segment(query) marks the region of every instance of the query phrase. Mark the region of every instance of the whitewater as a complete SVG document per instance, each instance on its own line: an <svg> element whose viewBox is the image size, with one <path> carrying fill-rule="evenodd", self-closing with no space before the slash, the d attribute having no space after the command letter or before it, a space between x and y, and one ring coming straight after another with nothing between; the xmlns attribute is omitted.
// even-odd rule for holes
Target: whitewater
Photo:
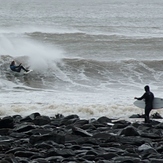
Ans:
<svg viewBox="0 0 163 163"><path fill-rule="evenodd" d="M138 97L144 93L144 86L149 85L156 97L163 97L162 91L163 87L162 83L163 79L163 60L162 53L163 49L162 45L163 41L163 25L162 21L163 11L163 2L159 0L154 1L150 0L146 0L142 2L138 0L132 2L128 0L121 1L117 0L95 0L85 1L71 0L65 1L54 0L43 1L31 0L27 2L26 0L0 0L0 12L1 16L0 21L0 102L0 117L9 116L17 114L24 116L34 112L38 112L43 115L52 116L59 114L67 115L72 114L77 114L82 118L96 118L102 116L106 116L112 118L120 118L128 120L130 115L137 114L142 114L143 110L133 105L135 95ZM16 60L17 64L22 63L23 66L28 67L33 70L30 74L26 75L15 73L10 70L9 65L12 60ZM153 110L152 113L158 112L163 116L163 109Z"/></svg>

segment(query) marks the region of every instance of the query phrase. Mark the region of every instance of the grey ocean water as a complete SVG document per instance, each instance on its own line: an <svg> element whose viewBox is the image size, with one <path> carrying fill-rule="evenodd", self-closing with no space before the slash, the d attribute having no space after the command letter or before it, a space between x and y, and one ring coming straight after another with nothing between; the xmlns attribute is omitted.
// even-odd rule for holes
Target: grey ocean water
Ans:
<svg viewBox="0 0 163 163"><path fill-rule="evenodd" d="M163 48L163 0L146 0L142 1L138 0L130 1L132 0L85 0L81 1L77 0L38 0L0 0L0 65L1 69L0 74L0 103L1 107L0 112L0 116L18 114L25 115L37 111L43 114L53 116L58 113L65 114L77 114L84 118L87 117L98 117L103 115L111 117L126 118L133 114L138 114L143 112L143 110L136 108L133 104L135 96L141 96L144 91L143 89L146 84L150 85L151 89L157 97L163 97L162 91L163 87L162 83L163 79L163 58L162 54ZM25 76L11 72L9 68L9 63L13 60L23 63L24 66L30 66L34 71ZM161 113L162 109L157 111Z"/></svg>

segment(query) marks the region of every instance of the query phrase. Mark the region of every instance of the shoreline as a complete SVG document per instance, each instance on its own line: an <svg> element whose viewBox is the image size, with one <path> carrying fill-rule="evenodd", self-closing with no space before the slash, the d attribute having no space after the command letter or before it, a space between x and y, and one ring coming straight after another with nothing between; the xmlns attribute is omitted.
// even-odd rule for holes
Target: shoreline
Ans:
<svg viewBox="0 0 163 163"><path fill-rule="evenodd" d="M161 162L163 158L163 135L162 131L163 127L163 123L152 119L150 123L136 122L131 123L131 122L124 120L114 120L104 116L97 119L94 118L90 119L80 119L78 115L74 114L66 116L59 114L55 115L55 117L50 117L42 115L37 112L24 117L19 116L21 115L7 116L1 119L0 120L0 157L2 162L27 163L31 162L38 163L44 162L45 163L67 162L76 163L80 162L115 163L129 162L138 163L136 162L148 163Z"/></svg>

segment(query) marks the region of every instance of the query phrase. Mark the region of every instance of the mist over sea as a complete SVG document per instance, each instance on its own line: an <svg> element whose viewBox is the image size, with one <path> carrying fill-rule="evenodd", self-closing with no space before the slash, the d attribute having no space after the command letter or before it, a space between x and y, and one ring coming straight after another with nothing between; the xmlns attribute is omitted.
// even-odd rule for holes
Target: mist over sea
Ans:
<svg viewBox="0 0 163 163"><path fill-rule="evenodd" d="M27 0L0 0L0 76L0 117L17 114L24 116L34 112L38 112L45 115L52 116L59 114L67 115L72 114L77 114L83 118L90 118L103 116L107 116L113 118L122 118L126 119L133 114L142 114L143 110L136 107L133 104L135 96L141 96L144 92L144 86L148 84L156 97L163 97L163 53L163 1L161 0L133 0L135 1L127 0L65 0ZM17 64L22 63L25 67L29 67L34 71L27 75L15 73L9 69L9 65L12 60L16 60ZM153 110L152 113L156 111L163 115L162 109L158 110Z"/></svg>

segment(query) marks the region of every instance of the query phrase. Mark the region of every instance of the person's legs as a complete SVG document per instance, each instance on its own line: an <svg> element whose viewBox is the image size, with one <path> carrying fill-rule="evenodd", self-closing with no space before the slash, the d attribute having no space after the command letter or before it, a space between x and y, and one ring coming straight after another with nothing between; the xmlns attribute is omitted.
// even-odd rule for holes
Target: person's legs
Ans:
<svg viewBox="0 0 163 163"><path fill-rule="evenodd" d="M22 65L21 68L22 69L27 72L30 70L25 69Z"/></svg>
<svg viewBox="0 0 163 163"><path fill-rule="evenodd" d="M145 108L145 123L149 123L150 121L149 116L151 109L147 108Z"/></svg>
<svg viewBox="0 0 163 163"><path fill-rule="evenodd" d="M20 72L21 70L22 69L27 72L29 71L22 66L20 66L15 69L16 72Z"/></svg>

